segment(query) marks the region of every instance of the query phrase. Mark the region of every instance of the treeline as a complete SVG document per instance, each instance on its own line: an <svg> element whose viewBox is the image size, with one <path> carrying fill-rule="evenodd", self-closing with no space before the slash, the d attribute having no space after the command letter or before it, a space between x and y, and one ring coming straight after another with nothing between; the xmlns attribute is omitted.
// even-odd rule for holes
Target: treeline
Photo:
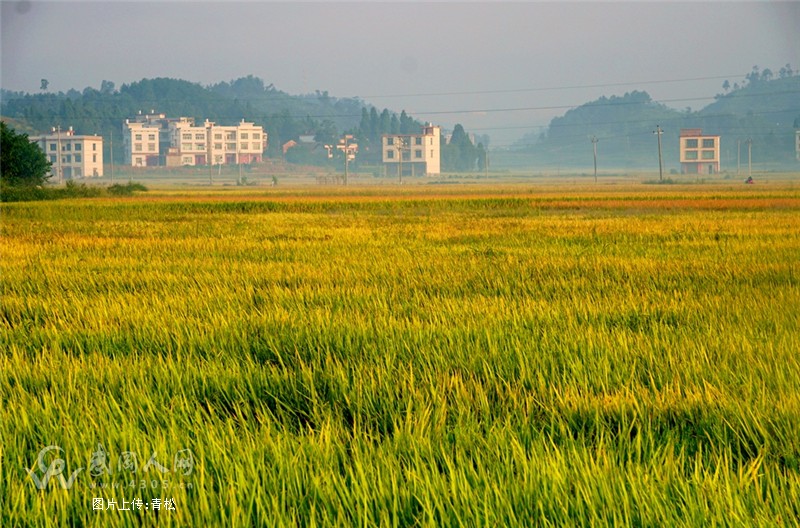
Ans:
<svg viewBox="0 0 800 528"><path fill-rule="evenodd" d="M356 125L363 104L357 99L337 99L321 93L298 96L289 95L253 76L204 87L200 84L169 78L145 79L116 88L112 81L102 81L100 89L88 87L81 92L72 89L67 92L32 94L2 91L2 114L25 124L26 132L33 134L43 133L58 125L64 128L72 125L79 134L100 134L109 140L113 134L120 134L123 120L139 113L157 112L173 117L182 116L191 117L200 122L206 119L225 125L232 125L243 119L262 125L270 136L270 156L279 153L281 144L302 134L336 136L340 131ZM119 148L114 154L117 161L121 161L122 152Z"/></svg>
<svg viewBox="0 0 800 528"><path fill-rule="evenodd" d="M173 117L193 117L197 122L207 119L223 125L232 125L244 119L263 126L269 137L268 157L283 157L283 144L304 135L312 136L319 144L334 144L343 133L353 134L359 143L364 163L380 163L380 135L394 133L418 133L422 124L403 111L399 115L387 109L380 111L357 98L335 98L324 92L296 96L290 95L252 75L207 86L182 80L167 78L146 79L117 87L114 82L103 80L99 89L88 87L81 92L73 89L66 92L29 94L2 90L2 116L14 119L21 131L32 135L44 133L56 126L73 127L78 134L97 134L104 137L105 159L111 160L111 141L121 133L123 120L139 113L157 112ZM294 153L295 161L307 163L328 163L327 151L317 149L313 151ZM114 162L122 162L122 148L113 148ZM41 87L47 88L46 80Z"/></svg>

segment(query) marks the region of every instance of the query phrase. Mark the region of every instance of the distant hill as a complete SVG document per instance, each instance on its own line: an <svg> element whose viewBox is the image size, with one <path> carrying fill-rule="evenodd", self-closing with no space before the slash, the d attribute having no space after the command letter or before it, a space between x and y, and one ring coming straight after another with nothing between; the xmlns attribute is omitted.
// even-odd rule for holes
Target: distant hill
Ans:
<svg viewBox="0 0 800 528"><path fill-rule="evenodd" d="M245 119L264 126L269 135L271 148L277 151L281 144L302 134L320 134L334 137L341 131L358 126L364 104L358 99L336 99L324 93L295 96L283 92L255 77L248 77L208 86L177 79L164 78L146 79L116 88L113 82L103 81L99 90L89 87L80 92L71 89L67 92L30 94L2 90L2 105L0 112L6 118L14 118L23 129L38 132L46 132L56 125L73 126L79 134L100 134L108 138L113 131L119 133L123 120L140 113L153 111L171 116L193 117L200 122L206 119L225 125Z"/></svg>
<svg viewBox="0 0 800 528"><path fill-rule="evenodd" d="M74 127L77 133L109 136L120 132L122 120L141 112L155 111L169 115L208 119L224 125L246 119L264 127L269 135L269 157L280 157L282 144L303 135L313 135L319 142L333 142L343 133L354 133L361 145L359 161L377 163L380 157L380 134L415 132L421 123L403 112L399 115L386 109L382 112L358 98L335 98L324 92L300 95L290 95L252 75L207 86L171 78L143 79L117 88L113 82L103 81L99 89L88 87L81 91L30 94L3 90L0 94L0 112L5 120L14 120L14 129L31 134L43 133L57 125ZM714 103L698 111L672 109L653 100L646 91L633 91L620 96L603 97L570 110L552 120L545 134L524 136L516 148L530 156L538 166L588 167L592 165L592 137L597 138L600 163L605 168L652 167L658 164L657 144L653 131L658 124L664 129L662 149L667 170L677 167L678 135L681 128L702 128L706 133L722 135L721 150L723 171L736 165L738 143L752 138L754 161L796 167L793 128L800 127L800 78L787 64L775 79L770 70L753 69L740 84L725 82L725 93L719 94ZM121 161L122 149L115 149L115 160Z"/></svg>
<svg viewBox="0 0 800 528"><path fill-rule="evenodd" d="M701 128L707 133L721 136L721 153L723 170L736 167L738 144L750 138L753 142L753 159L771 166L796 166L794 147L794 128L800 126L800 76L792 74L777 79L757 74L748 75L742 86L735 84L733 89L717 96L714 102L697 112L675 110L653 101L647 92L634 91L620 96L603 97L575 108L552 120L546 133L537 136L527 135L518 145L518 149L531 153L539 164L566 167L590 167L593 162L591 138L597 137L599 157L605 167L627 167L658 166L657 141L653 133L657 124L665 131L661 139L666 169L677 169L678 136L681 128Z"/></svg>

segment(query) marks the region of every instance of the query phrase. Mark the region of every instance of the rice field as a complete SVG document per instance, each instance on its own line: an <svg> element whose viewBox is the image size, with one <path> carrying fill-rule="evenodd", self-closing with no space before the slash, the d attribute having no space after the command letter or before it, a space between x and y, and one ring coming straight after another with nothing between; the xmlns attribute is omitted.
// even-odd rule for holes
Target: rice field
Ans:
<svg viewBox="0 0 800 528"><path fill-rule="evenodd" d="M159 190L131 197L0 205L0 526L649 526L797 526L800 522L800 189L786 182L743 188L739 185L582 187L480 186L219 191Z"/></svg>

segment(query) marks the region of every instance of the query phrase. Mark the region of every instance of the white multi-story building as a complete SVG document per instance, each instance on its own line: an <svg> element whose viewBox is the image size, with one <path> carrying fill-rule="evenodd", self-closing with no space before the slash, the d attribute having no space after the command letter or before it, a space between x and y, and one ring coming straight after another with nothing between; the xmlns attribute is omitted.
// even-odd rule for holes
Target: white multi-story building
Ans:
<svg viewBox="0 0 800 528"><path fill-rule="evenodd" d="M208 154L207 129L208 121L204 125L196 126L192 118L181 118L169 124L169 150L166 157L166 166L196 165L207 165Z"/></svg>
<svg viewBox="0 0 800 528"><path fill-rule="evenodd" d="M431 175L440 174L440 140L441 134L439 126L426 124L419 134L388 134L382 136L382 160L387 170L399 175Z"/></svg>
<svg viewBox="0 0 800 528"><path fill-rule="evenodd" d="M161 138L163 125L162 120L166 119L163 114L148 114L144 116L140 115L133 119L126 119L123 128L124 163L133 167L160 166Z"/></svg>
<svg viewBox="0 0 800 528"><path fill-rule="evenodd" d="M679 152L682 174L716 174L720 172L720 135L703 134L701 129L681 129L680 136Z"/></svg>
<svg viewBox="0 0 800 528"><path fill-rule="evenodd" d="M238 124L234 126L222 126L206 121L208 133L209 157L212 165L229 164L246 164L262 161L264 151L267 144L267 136L262 127L243 120Z"/></svg>
<svg viewBox="0 0 800 528"><path fill-rule="evenodd" d="M98 177L103 176L103 137L95 135L76 135L72 127L65 131L56 128L48 135L29 137L30 141L37 144L43 151L52 165L50 182L59 183L65 180L80 178Z"/></svg>
<svg viewBox="0 0 800 528"><path fill-rule="evenodd" d="M193 118L184 117L176 118L168 118L163 114L150 113L126 120L123 129L123 139L126 164L136 167L156 166L160 165L173 166L186 166L232 164L261 162L267 145L267 136L262 127L243 120L235 126L222 126L207 120L202 124L196 124Z"/></svg>

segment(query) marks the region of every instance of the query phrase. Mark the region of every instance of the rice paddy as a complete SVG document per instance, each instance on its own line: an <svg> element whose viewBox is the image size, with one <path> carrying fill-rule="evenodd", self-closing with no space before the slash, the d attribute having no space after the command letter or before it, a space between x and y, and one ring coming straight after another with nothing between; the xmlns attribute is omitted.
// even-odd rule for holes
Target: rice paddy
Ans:
<svg viewBox="0 0 800 528"><path fill-rule="evenodd" d="M800 188L783 182L746 188L737 185L581 187L486 186L218 191L156 191L133 196L1 205L0 399L0 526L586 526L796 526L800 514Z"/></svg>

